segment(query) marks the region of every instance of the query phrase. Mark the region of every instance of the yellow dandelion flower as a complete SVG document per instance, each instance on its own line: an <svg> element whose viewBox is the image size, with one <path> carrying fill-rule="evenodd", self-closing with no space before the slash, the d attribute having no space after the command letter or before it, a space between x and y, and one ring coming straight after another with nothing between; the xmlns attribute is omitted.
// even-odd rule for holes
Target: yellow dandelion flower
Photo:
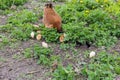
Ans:
<svg viewBox="0 0 120 80"><path fill-rule="evenodd" d="M105 3L109 1L108 0L104 0Z"/></svg>
<svg viewBox="0 0 120 80"><path fill-rule="evenodd" d="M82 2L84 1L80 0L80 3L84 3Z"/></svg>
<svg viewBox="0 0 120 80"><path fill-rule="evenodd" d="M99 0L96 0L96 2L99 2Z"/></svg>
<svg viewBox="0 0 120 80"><path fill-rule="evenodd" d="M89 10L84 11L87 13L89 13Z"/></svg>

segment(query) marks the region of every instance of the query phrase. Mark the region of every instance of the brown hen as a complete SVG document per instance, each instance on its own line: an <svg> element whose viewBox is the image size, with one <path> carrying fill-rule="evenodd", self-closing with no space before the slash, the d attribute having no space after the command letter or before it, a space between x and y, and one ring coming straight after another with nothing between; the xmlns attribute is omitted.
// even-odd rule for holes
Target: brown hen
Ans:
<svg viewBox="0 0 120 80"><path fill-rule="evenodd" d="M45 27L50 28L56 28L58 32L62 32L62 30L61 23L62 25L61 17L57 14L53 8L53 5L50 3L46 3L48 4L45 4L43 16L43 25L44 23Z"/></svg>

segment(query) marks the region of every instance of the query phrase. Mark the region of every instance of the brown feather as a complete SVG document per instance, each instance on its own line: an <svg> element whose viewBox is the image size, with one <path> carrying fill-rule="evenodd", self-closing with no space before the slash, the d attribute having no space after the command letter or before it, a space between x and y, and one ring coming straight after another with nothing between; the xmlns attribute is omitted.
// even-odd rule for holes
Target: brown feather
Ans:
<svg viewBox="0 0 120 80"><path fill-rule="evenodd" d="M58 32L61 32L62 31L62 27L61 26L62 22L61 17L57 14L53 8L53 5L50 3L46 4L45 5L43 17L43 25L44 23L45 27L50 28L56 28Z"/></svg>

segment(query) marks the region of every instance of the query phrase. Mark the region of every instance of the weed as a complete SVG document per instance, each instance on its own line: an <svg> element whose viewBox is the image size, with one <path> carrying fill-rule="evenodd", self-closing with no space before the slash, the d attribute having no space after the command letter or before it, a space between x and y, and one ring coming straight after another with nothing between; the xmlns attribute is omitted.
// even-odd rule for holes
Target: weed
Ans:
<svg viewBox="0 0 120 80"><path fill-rule="evenodd" d="M25 58L30 58L34 55L32 55L32 51L31 48L26 48L23 53Z"/></svg>
<svg viewBox="0 0 120 80"><path fill-rule="evenodd" d="M70 43L72 44L65 43L61 43L60 45L60 49L62 50L66 50L70 49L73 50L75 46L75 44Z"/></svg>
<svg viewBox="0 0 120 80"><path fill-rule="evenodd" d="M30 34L33 29L32 27L34 27L30 24L22 24L17 27L13 29L16 29L12 31L11 34L11 38L14 38L20 40L28 40L30 38ZM18 30L18 28L19 28L19 29Z"/></svg>
<svg viewBox="0 0 120 80"><path fill-rule="evenodd" d="M16 54L12 55L12 58L15 59L21 59L22 57L23 56L19 54Z"/></svg>
<svg viewBox="0 0 120 80"><path fill-rule="evenodd" d="M36 14L31 11L25 10L20 11L18 14L18 12L14 12L13 15L15 16L10 16L8 19L8 23L7 24L0 27L0 31L2 32L6 32L9 33L11 38L14 38L20 40L28 40L30 38L30 34L33 30L34 31L35 28L33 26L30 22L34 22L38 20L36 19L38 19Z"/></svg>
<svg viewBox="0 0 120 80"><path fill-rule="evenodd" d="M117 18L119 11L119 3L117 3L111 0L104 1L104 0L99 1L91 0L92 1L86 0L82 0L84 1L78 0L74 0L69 2L65 5L61 6L57 6L56 9L58 13L62 16L63 22L63 28L67 36L66 37L64 41L75 43L77 42L78 43L85 45L86 43L91 45L102 46L109 46L114 45L117 41L119 37L119 27L117 26L120 26L118 20L117 21L115 20L120 18L118 16ZM114 9L113 6L115 5L116 5ZM116 19L113 18L116 17ZM103 6L105 7L100 7ZM116 12L113 11L115 10ZM113 13L110 13L111 12ZM74 15L76 16L73 16Z"/></svg>
<svg viewBox="0 0 120 80"><path fill-rule="evenodd" d="M22 78L27 79L31 80L32 77L33 79L33 74L27 74L21 73L20 75L19 73L18 79L19 80L19 78L22 79L20 78L24 79Z"/></svg>
<svg viewBox="0 0 120 80"><path fill-rule="evenodd" d="M14 30L14 26L13 28L12 24L8 24L0 26L0 32L5 32L9 33L13 31Z"/></svg>
<svg viewBox="0 0 120 80"><path fill-rule="evenodd" d="M19 47L19 41L18 43L16 39L12 39L11 41L10 48L15 49ZM16 44L16 42L17 42L17 43Z"/></svg>
<svg viewBox="0 0 120 80"><path fill-rule="evenodd" d="M49 28L45 28L44 26L41 26L40 28L43 39L45 39L46 42L58 42L60 34L56 32L58 31L57 30L53 28L47 29Z"/></svg>
<svg viewBox="0 0 120 80"><path fill-rule="evenodd" d="M0 56L0 62L5 62L8 61L4 58Z"/></svg>
<svg viewBox="0 0 120 80"><path fill-rule="evenodd" d="M0 44L0 48L3 48L1 47L5 46L9 44L9 38L8 38L4 36L0 35L0 41L1 39Z"/></svg>
<svg viewBox="0 0 120 80"><path fill-rule="evenodd" d="M64 66L59 65L57 69L55 70L53 74L52 73L53 79L51 80L75 80L75 74L73 69L72 66L68 65L67 67L62 67Z"/></svg>
<svg viewBox="0 0 120 80"><path fill-rule="evenodd" d="M101 52L99 53L98 53L97 57L94 58L90 60L90 62L87 66L85 63L83 70L82 68L82 72L81 73L86 76L87 76L89 80L95 80L93 79L100 80L114 80L112 79L116 76L114 75L120 74L116 71L120 71L119 70L118 66L120 66L119 63L120 63L119 60L120 57L119 54L109 54L106 52Z"/></svg>
<svg viewBox="0 0 120 80"><path fill-rule="evenodd" d="M12 5L17 5L15 6L22 5L26 2L28 1L26 0L0 0L0 9L4 9L2 10L10 8Z"/></svg>
<svg viewBox="0 0 120 80"><path fill-rule="evenodd" d="M11 16L8 18L8 22L16 26L20 26L18 25L30 22L34 22L38 20L37 16L34 12L27 10L23 10L21 11L18 13L19 12L14 12L13 15L15 16Z"/></svg>
<svg viewBox="0 0 120 80"><path fill-rule="evenodd" d="M33 47L34 53L34 55L37 59L38 57L38 59L37 63L40 64L41 63L47 65L51 64L50 63L50 58L52 51L51 49L42 47L38 45L34 45L34 49Z"/></svg>
<svg viewBox="0 0 120 80"><path fill-rule="evenodd" d="M62 43L61 45L60 43L60 49L65 50L69 49L70 48L69 44Z"/></svg>

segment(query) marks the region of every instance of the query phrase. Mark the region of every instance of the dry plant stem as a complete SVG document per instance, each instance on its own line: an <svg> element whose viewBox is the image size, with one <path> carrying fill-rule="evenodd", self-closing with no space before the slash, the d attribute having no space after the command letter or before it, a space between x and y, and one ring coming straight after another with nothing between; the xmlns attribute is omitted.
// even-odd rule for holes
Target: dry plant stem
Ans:
<svg viewBox="0 0 120 80"><path fill-rule="evenodd" d="M27 72L27 74L32 74L40 72L40 70L36 71Z"/></svg>

